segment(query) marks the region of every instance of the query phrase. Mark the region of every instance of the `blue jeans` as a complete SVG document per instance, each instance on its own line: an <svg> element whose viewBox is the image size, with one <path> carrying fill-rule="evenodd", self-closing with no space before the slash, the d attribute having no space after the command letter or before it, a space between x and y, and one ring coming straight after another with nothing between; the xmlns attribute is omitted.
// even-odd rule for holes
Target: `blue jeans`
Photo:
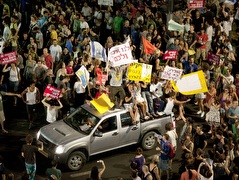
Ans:
<svg viewBox="0 0 239 180"><path fill-rule="evenodd" d="M36 171L36 162L35 164L31 164L25 163L26 171L29 176L29 178L30 180L34 180L35 175Z"/></svg>
<svg viewBox="0 0 239 180"><path fill-rule="evenodd" d="M151 114L154 113L153 102L152 96L150 92L148 91L142 91L141 94L142 96L145 100L147 104L148 108L148 110Z"/></svg>
<svg viewBox="0 0 239 180"><path fill-rule="evenodd" d="M18 91L19 85L19 81L9 81L9 88L10 92L17 93ZM14 96L14 102L17 103L17 98L18 97Z"/></svg>

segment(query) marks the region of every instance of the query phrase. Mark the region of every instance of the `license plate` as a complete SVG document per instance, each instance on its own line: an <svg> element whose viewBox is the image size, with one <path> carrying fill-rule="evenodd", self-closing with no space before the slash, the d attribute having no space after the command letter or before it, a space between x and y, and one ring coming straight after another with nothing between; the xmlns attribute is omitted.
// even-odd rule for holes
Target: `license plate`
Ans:
<svg viewBox="0 0 239 180"><path fill-rule="evenodd" d="M48 158L48 153L47 153L43 151L39 151L41 154L47 158Z"/></svg>

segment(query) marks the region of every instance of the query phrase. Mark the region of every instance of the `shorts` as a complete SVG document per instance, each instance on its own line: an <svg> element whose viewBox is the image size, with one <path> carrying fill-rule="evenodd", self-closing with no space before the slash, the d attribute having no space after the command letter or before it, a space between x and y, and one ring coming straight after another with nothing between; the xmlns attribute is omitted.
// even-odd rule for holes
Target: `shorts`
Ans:
<svg viewBox="0 0 239 180"><path fill-rule="evenodd" d="M4 111L0 111L0 122L4 122L5 120L5 118Z"/></svg>
<svg viewBox="0 0 239 180"><path fill-rule="evenodd" d="M28 114L32 114L35 113L36 109L36 104L30 105L28 105L27 103L26 108Z"/></svg>
<svg viewBox="0 0 239 180"><path fill-rule="evenodd" d="M134 104L132 103L125 103L123 104L125 109L129 111L131 109L133 109Z"/></svg>
<svg viewBox="0 0 239 180"><path fill-rule="evenodd" d="M196 94L195 97L201 99L205 99L206 95L203 93L198 93L200 94Z"/></svg>
<svg viewBox="0 0 239 180"><path fill-rule="evenodd" d="M169 170L169 159L165 160L160 159L159 165L159 169L164 170Z"/></svg>
<svg viewBox="0 0 239 180"><path fill-rule="evenodd" d="M31 164L25 163L26 171L29 176L30 176L30 180L34 180L35 172L36 174L36 162L35 164Z"/></svg>

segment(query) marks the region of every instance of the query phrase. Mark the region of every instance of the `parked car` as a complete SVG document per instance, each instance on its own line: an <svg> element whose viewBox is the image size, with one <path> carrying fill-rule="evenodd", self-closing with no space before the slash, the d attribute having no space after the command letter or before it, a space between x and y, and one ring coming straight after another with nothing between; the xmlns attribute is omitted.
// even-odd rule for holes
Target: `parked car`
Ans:
<svg viewBox="0 0 239 180"><path fill-rule="evenodd" d="M162 134L165 132L164 127L166 123L171 122L173 123L173 117L169 116L163 116L159 118L138 123L139 124L132 124L131 116L127 110L119 110L109 111L101 115L95 108L85 104L71 113L66 117L64 119L45 126L40 129L37 135L37 139L43 142L44 146L44 150L40 152L45 156L51 159L55 159L59 163L65 164L70 170L78 170L82 168L90 156L127 146L140 143L143 149L148 150L152 149L156 146L157 142L155 137L155 133Z"/></svg>

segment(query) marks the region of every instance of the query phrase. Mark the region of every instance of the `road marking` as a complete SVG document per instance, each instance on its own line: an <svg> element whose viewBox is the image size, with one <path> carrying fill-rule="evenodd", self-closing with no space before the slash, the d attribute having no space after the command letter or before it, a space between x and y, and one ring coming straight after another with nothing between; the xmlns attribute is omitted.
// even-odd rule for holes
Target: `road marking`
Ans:
<svg viewBox="0 0 239 180"><path fill-rule="evenodd" d="M72 174L69 176L73 178L75 177L78 177L88 175L90 175L91 171L86 171L84 172ZM100 172L102 169L99 169Z"/></svg>

